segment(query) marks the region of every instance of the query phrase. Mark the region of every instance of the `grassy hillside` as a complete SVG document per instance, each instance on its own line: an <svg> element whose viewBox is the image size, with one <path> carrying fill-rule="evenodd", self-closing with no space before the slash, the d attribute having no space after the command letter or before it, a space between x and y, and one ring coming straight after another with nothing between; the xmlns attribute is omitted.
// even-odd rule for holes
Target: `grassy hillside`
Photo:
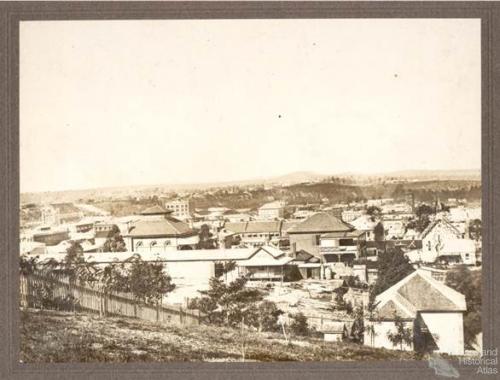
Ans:
<svg viewBox="0 0 500 380"><path fill-rule="evenodd" d="M122 362L145 361L242 361L242 336L239 330L206 326L188 326L184 327L160 325L126 318L102 318L92 315L73 315L69 313L46 311L41 314L37 311L22 311L21 316L21 362ZM245 360L250 361L323 361L346 360L410 360L415 358L413 353L376 349L348 343L326 343L319 339L305 338L293 338L291 344L286 344L281 334L246 332Z"/></svg>

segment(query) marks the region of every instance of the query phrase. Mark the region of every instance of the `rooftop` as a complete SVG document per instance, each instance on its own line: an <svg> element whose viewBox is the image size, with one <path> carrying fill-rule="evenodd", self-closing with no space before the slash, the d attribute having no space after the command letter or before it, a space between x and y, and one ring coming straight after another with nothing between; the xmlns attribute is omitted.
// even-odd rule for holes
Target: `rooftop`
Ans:
<svg viewBox="0 0 500 380"><path fill-rule="evenodd" d="M353 226L349 224L344 222L339 218L329 213L325 212L320 212L311 216L302 222L289 229L287 232L290 234L297 233L321 233L336 232L346 232L354 230Z"/></svg>
<svg viewBox="0 0 500 380"><path fill-rule="evenodd" d="M465 311L466 307L465 296L457 292L451 288L436 280L423 271L417 270L406 277L376 297L376 302L379 302L377 309L377 317L381 319L393 319L396 312L400 317L412 319L415 318L417 312L426 311Z"/></svg>
<svg viewBox="0 0 500 380"><path fill-rule="evenodd" d="M166 219L150 220L141 220L134 223L132 225L125 236L140 237L181 236L192 236L197 233L185 223L173 218L164 218Z"/></svg>
<svg viewBox="0 0 500 380"><path fill-rule="evenodd" d="M140 212L140 215L159 215L168 214L172 213L172 211L166 209L161 206L157 205L150 207Z"/></svg>
<svg viewBox="0 0 500 380"><path fill-rule="evenodd" d="M281 221L250 221L248 222L243 222L225 223L224 228L229 231L236 233L258 233L262 232L275 233L280 233L281 227Z"/></svg>

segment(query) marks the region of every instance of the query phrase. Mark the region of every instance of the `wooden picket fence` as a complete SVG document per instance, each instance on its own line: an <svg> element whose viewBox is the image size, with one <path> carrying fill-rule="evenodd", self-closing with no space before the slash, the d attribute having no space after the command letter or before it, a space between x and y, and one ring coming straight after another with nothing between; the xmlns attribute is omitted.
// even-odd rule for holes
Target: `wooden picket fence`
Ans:
<svg viewBox="0 0 500 380"><path fill-rule="evenodd" d="M57 309L76 312L81 311L88 311L105 316L121 316L156 322L183 325L200 325L201 316L200 311L183 308L182 306L164 305L155 306L139 303L133 299L132 295L127 293L107 293L87 285L73 284L65 277L34 274L25 275L21 274L20 287L21 307L29 307L40 308L39 296L36 290L45 286L50 289L49 297L53 300L73 300L69 302L59 302Z"/></svg>

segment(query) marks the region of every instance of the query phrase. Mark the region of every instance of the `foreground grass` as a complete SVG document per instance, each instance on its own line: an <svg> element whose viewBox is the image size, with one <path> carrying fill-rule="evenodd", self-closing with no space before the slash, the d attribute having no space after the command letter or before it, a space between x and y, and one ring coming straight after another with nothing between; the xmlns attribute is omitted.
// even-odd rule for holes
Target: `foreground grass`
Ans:
<svg viewBox="0 0 500 380"><path fill-rule="evenodd" d="M239 330L202 325L198 326L185 326L163 325L131 319L114 317L105 319L89 314L73 315L69 313L45 311L41 314L37 311L21 311L21 349L20 358L22 362L123 362L146 361L237 361L243 360L242 336ZM378 349L347 343L328 343L318 339L295 337L288 345L280 334L247 332L245 340L245 361L323 361L346 360L410 360L415 358L413 353Z"/></svg>

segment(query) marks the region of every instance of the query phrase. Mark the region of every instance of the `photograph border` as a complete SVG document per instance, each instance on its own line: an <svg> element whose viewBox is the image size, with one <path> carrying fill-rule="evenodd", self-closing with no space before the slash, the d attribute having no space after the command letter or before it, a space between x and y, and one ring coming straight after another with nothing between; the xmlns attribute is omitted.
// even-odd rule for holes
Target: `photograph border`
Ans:
<svg viewBox="0 0 500 380"><path fill-rule="evenodd" d="M500 244L500 236L493 233L498 228L500 189L500 152L500 132L495 126L499 122L500 98L498 91L500 68L500 4L492 2L244 2L20 2L0 2L0 67L1 77L0 114L1 120L0 147L0 247L4 259L0 271L0 291L2 296L0 342L0 378L12 379L65 378L108 378L135 379L139 376L152 379L169 377L194 379L210 377L225 378L241 377L253 379L268 376L278 379L302 378L329 379L339 376L346 379L359 378L359 372L374 379L436 378L427 361L313 362L234 363L171 362L161 363L47 363L40 364L19 363L19 201L19 26L21 21L48 20L215 19L272 19L383 18L481 18L481 92L482 174L483 272L483 349L498 348L499 339L494 327L495 316L500 315L500 298L498 294L500 276L494 276L499 264L495 259L494 248ZM462 377L469 378L475 374L477 367L460 365L457 361L451 361Z"/></svg>

